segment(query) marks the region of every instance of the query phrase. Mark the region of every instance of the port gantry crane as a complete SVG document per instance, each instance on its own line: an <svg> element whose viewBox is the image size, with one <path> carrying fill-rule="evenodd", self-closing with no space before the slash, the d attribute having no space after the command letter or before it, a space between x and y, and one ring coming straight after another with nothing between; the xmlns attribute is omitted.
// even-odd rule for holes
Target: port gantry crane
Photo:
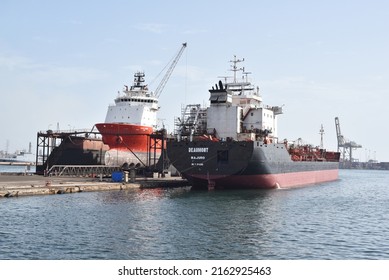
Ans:
<svg viewBox="0 0 389 280"><path fill-rule="evenodd" d="M358 148L362 148L362 146L353 141L350 141L345 138L341 133L339 119L338 117L335 117L335 123L337 136L337 140L338 144L337 149L338 152L341 152L341 148L343 148L342 154L342 158L343 162L344 162L348 161L350 164L356 160L352 157L352 151Z"/></svg>
<svg viewBox="0 0 389 280"><path fill-rule="evenodd" d="M181 56L183 52L187 45L187 43L183 43L181 48L178 53L174 58L169 68L165 74L163 78L154 92L154 96L158 98L162 92L173 71Z"/></svg>

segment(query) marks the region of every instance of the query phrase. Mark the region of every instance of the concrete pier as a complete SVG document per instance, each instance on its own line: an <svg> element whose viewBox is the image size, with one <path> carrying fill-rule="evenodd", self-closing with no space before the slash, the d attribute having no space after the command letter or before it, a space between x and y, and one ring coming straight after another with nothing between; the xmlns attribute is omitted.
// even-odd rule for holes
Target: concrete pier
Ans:
<svg viewBox="0 0 389 280"><path fill-rule="evenodd" d="M0 199L4 197L12 197L34 195L49 195L70 193L98 191L119 190L149 188L168 188L189 186L187 181L178 177L162 178L137 178L132 182L128 183L120 182L114 182L109 178L100 181L99 178L75 177L46 177L35 175L29 175L25 176L21 175L0 175Z"/></svg>

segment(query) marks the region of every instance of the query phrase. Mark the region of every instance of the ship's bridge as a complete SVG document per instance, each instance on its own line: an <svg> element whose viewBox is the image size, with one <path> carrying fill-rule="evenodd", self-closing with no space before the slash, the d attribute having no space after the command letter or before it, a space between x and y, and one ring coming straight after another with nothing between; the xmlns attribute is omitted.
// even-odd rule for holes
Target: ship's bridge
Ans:
<svg viewBox="0 0 389 280"><path fill-rule="evenodd" d="M250 95L238 96L234 95L233 97L232 95L232 104L236 106L247 107L245 106L256 107L260 107L262 104L262 99L260 96L254 95Z"/></svg>
<svg viewBox="0 0 389 280"><path fill-rule="evenodd" d="M261 106L262 102L262 97L259 90L259 87L254 88L254 85L247 81L245 82L244 81L240 82L226 83L226 89L230 92L232 93L232 103L233 105L245 107L246 106L257 107Z"/></svg>
<svg viewBox="0 0 389 280"><path fill-rule="evenodd" d="M128 96L122 96L124 97L119 97L115 99L115 103L117 104L123 102L144 103L158 103L158 99L156 98L151 97L135 96L130 97Z"/></svg>
<svg viewBox="0 0 389 280"><path fill-rule="evenodd" d="M121 95L116 98L115 101L116 106L143 106L151 108L153 110L158 110L158 98L148 91L146 86L142 86L138 88L131 87L130 91L126 85L123 91L124 94Z"/></svg>

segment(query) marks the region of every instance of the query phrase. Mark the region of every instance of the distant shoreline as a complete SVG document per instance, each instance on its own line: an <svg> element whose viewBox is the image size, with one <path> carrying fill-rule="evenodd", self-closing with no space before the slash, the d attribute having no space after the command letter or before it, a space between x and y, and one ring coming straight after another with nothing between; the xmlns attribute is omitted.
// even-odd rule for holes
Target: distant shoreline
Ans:
<svg viewBox="0 0 389 280"><path fill-rule="evenodd" d="M0 165L7 165L24 166L35 166L35 163L31 162L26 162L10 161L0 161Z"/></svg>

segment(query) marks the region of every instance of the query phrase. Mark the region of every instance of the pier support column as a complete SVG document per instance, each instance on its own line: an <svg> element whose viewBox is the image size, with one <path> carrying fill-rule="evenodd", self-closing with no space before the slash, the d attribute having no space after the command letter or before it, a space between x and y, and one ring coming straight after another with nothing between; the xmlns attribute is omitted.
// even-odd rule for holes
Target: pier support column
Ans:
<svg viewBox="0 0 389 280"><path fill-rule="evenodd" d="M136 173L135 169L131 169L130 172L130 182L133 183L135 182L135 177Z"/></svg>

